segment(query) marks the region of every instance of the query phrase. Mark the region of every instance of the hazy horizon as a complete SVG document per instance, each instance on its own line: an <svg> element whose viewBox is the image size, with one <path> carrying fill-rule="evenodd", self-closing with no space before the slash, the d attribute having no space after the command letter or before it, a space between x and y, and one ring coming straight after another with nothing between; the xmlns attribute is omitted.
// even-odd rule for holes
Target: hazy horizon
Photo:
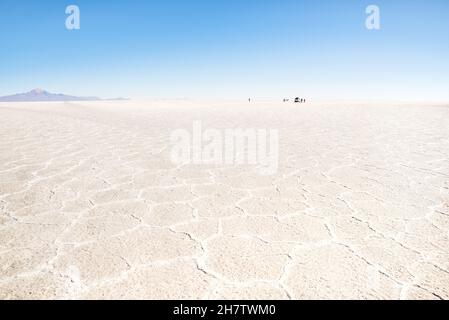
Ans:
<svg viewBox="0 0 449 320"><path fill-rule="evenodd" d="M26 92L34 88L41 88L52 92L79 96L124 97L135 99L170 98L244 98L248 97L275 98L301 96L316 99L362 99L447 102L449 98L447 87L449 80L449 19L449 2L443 0L385 1L346 0L342 1L224 1L166 1L160 2L134 1L131 6L127 1L90 1L60 2L16 1L7 0L0 3L0 21L2 49L0 53L0 96ZM366 6L374 4L380 8L381 30L369 30L365 28ZM72 4L79 6L81 14L81 30L67 30L65 8Z"/></svg>

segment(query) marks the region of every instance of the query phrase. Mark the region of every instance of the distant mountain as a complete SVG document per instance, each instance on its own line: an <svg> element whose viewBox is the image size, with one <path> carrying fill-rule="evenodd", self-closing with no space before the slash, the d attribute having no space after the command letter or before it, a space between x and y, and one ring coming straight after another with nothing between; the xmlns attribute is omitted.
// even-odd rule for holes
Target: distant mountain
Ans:
<svg viewBox="0 0 449 320"><path fill-rule="evenodd" d="M28 102L51 101L98 101L103 99L96 97L79 97L62 94L54 94L44 90L40 89L34 89L29 92L6 96L0 98L0 102ZM128 100L123 98L117 99L110 99L113 100Z"/></svg>

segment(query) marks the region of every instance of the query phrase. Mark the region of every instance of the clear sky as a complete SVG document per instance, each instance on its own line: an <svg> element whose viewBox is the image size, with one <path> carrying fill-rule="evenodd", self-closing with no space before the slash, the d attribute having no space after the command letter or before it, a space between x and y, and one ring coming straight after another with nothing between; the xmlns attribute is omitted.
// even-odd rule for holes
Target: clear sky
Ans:
<svg viewBox="0 0 449 320"><path fill-rule="evenodd" d="M69 94L111 97L122 96L134 98L287 97L378 99L449 101L449 0L443 0L157 0L44 0L0 0L0 95L22 92L38 87L51 91ZM365 28L365 8L372 3L378 5L381 11L381 30L371 32ZM79 5L81 13L81 29L69 31L65 27L65 7L71 4Z"/></svg>

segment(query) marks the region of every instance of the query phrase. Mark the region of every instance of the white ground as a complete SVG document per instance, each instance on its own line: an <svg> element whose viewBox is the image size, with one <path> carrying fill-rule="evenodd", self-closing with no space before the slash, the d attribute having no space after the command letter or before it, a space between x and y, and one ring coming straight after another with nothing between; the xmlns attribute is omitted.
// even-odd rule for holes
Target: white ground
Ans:
<svg viewBox="0 0 449 320"><path fill-rule="evenodd" d="M380 106L326 107L288 104L209 103L156 101L141 104L128 102L0 104L0 299L43 298L143 298L147 299L186 298L361 299L449 299L449 107L440 106ZM191 129L193 120L200 120L208 128L280 128L280 169L275 176L260 176L252 166L195 166L175 167L169 160L169 133L178 128Z"/></svg>

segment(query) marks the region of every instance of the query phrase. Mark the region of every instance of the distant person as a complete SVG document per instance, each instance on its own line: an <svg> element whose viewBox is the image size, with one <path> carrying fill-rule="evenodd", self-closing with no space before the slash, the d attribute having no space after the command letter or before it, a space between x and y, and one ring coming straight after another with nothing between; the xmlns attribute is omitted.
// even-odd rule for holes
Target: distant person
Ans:
<svg viewBox="0 0 449 320"><path fill-rule="evenodd" d="M248 102L251 102L251 98L248 98Z"/></svg>

